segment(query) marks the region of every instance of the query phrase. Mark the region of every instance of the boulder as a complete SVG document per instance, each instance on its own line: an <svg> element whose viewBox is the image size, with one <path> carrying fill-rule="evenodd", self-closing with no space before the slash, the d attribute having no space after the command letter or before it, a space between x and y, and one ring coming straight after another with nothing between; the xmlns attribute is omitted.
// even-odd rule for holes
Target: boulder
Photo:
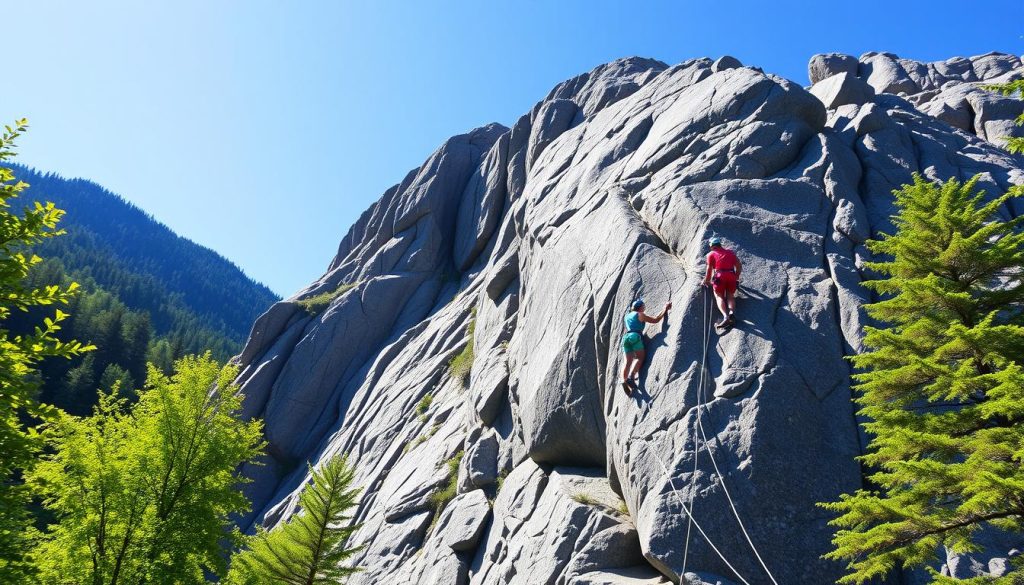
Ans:
<svg viewBox="0 0 1024 585"><path fill-rule="evenodd" d="M843 72L827 78L811 86L810 92L816 97L830 110L845 105L862 105L871 101L875 95L871 86L849 73Z"/></svg>
<svg viewBox="0 0 1024 585"><path fill-rule="evenodd" d="M714 62L711 67L712 71L717 73L718 72L742 67L742 63L737 59L731 56L726 55L721 57Z"/></svg>
<svg viewBox="0 0 1024 585"><path fill-rule="evenodd" d="M487 430L466 449L459 472L459 490L464 492L489 486L497 481L498 475L497 461L499 446L497 433L493 430Z"/></svg>
<svg viewBox="0 0 1024 585"><path fill-rule="evenodd" d="M457 496L443 509L434 534L444 544L456 552L471 550L475 550L491 514L490 505L485 494L482 490L477 489Z"/></svg>
<svg viewBox="0 0 1024 585"><path fill-rule="evenodd" d="M862 59L859 70L861 77L866 77L866 81L879 93L902 94L910 94L918 92L921 88L913 80L902 65L892 56L888 54L879 54L871 57L866 60Z"/></svg>
<svg viewBox="0 0 1024 585"><path fill-rule="evenodd" d="M857 59L853 56L836 53L829 53L827 54L818 54L813 56L808 63L808 77L812 85L838 74L845 73L856 76L859 64Z"/></svg>

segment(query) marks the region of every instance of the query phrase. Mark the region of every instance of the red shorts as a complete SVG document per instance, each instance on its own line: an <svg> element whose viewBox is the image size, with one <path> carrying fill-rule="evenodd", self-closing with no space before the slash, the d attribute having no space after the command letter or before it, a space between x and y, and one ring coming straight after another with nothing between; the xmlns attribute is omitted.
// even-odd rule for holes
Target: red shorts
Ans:
<svg viewBox="0 0 1024 585"><path fill-rule="evenodd" d="M735 293L737 289L738 279L736 272L720 272L712 278L713 291L717 294Z"/></svg>

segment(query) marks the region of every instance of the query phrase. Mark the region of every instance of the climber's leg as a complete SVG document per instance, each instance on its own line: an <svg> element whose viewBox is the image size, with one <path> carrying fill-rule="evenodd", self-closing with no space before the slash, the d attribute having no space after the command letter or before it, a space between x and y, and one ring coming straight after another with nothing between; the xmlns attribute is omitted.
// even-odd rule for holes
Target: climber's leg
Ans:
<svg viewBox="0 0 1024 585"><path fill-rule="evenodd" d="M638 378L641 369L644 363L645 359L645 349L641 349L634 353L636 358L633 364L633 370L629 378Z"/></svg>
<svg viewBox="0 0 1024 585"><path fill-rule="evenodd" d="M723 272L715 276L713 283L713 287L718 307L723 317L722 321L716 324L717 327L725 327L731 324L734 318L735 302L735 293L737 286L737 281L735 273L727 272Z"/></svg>
<svg viewBox="0 0 1024 585"><path fill-rule="evenodd" d="M728 312L726 319L731 326L735 319L735 296L738 286L738 279L735 273L728 273L724 279L723 284Z"/></svg>

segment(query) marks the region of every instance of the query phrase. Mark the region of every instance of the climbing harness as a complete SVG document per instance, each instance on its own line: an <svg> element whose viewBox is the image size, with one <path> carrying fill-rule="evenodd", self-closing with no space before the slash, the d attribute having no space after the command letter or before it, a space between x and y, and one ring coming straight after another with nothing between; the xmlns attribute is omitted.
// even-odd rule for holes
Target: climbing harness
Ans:
<svg viewBox="0 0 1024 585"><path fill-rule="evenodd" d="M704 449L708 448L709 441L701 419L701 410L705 402L705 378L707 355L710 337L707 295L706 290L702 295L703 343L699 384L696 394L695 418L696 422L693 435L694 455L694 468L691 477L689 493L690 501L688 506L676 489L672 475L660 457L655 453L655 459L659 462L669 481L670 488L682 506L688 517L688 524L684 552L682 574L685 575L688 561L688 551L692 526L696 528L727 567L731 570L738 579L746 585L751 585L724 556L693 516L692 511L694 502L697 464L697 459L701 448L697 440L698 430ZM748 544L753 551L759 563L773 584L779 585L754 544L740 516L726 485L724 476L721 472L709 448L708 454L717 477L734 515Z"/></svg>

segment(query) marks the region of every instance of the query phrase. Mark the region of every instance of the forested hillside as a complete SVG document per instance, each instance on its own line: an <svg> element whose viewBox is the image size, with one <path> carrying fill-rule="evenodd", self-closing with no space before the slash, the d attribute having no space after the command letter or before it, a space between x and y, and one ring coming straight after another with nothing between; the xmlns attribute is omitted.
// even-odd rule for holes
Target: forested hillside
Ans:
<svg viewBox="0 0 1024 585"><path fill-rule="evenodd" d="M278 298L269 288L248 278L236 265L209 249L180 236L138 208L93 182L37 172L26 167L14 166L17 176L31 185L19 200L22 206L34 201L51 201L67 212L61 224L67 234L44 242L33 251L45 260L34 268L30 280L33 285L77 281L84 289L67 310L72 315L63 325L61 337L94 343L100 349L73 360L50 360L42 366L43 383L42 398L75 413L86 414L94 401L96 387L110 388L119 378L125 391L143 382L147 360L168 371L175 358L208 350L221 362L238 352L253 320ZM38 314L14 315L13 325L32 323Z"/></svg>

